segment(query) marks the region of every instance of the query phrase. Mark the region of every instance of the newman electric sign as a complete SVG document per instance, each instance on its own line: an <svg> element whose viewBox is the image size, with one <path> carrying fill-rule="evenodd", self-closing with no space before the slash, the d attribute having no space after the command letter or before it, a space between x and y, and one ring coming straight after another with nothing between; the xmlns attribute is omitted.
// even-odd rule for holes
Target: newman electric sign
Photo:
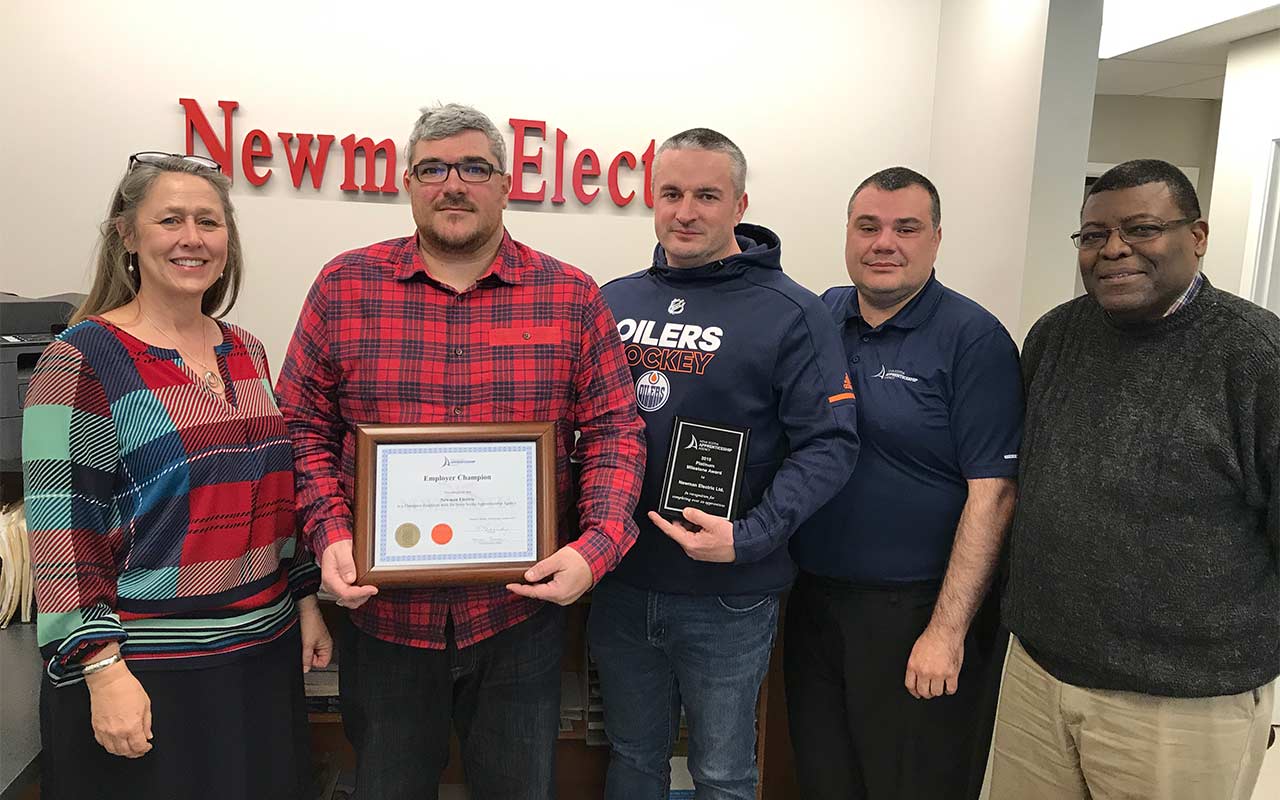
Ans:
<svg viewBox="0 0 1280 800"><path fill-rule="evenodd" d="M342 192L388 195L398 194L397 145L389 138L376 143L370 138L350 134L340 139L331 134L277 132L274 139L261 129L250 130L237 144L232 117L240 103L231 99L217 101L222 117L221 137L195 99L182 98L178 101L184 110L185 148L190 155L197 139L230 179L237 179L235 157L238 153L240 173L252 185L259 188L271 180L276 170L276 140L288 168L289 180L299 190L307 180L318 191L331 171L330 155L336 141L342 154ZM589 205L597 199L603 188L593 182L603 174L610 201L623 208L635 199L636 191L623 192L619 180L620 170L643 171L643 203L652 208L651 176L656 142L651 139L640 155L624 150L611 157L607 166L592 148L578 150L571 163L566 161L567 133L556 127L553 155L546 160L552 169L550 203L566 204L566 188L580 204ZM547 200L548 181L543 172L547 123L542 120L512 118L508 121L513 132L512 185L509 200L541 204ZM357 164L363 164L363 182L357 183Z"/></svg>

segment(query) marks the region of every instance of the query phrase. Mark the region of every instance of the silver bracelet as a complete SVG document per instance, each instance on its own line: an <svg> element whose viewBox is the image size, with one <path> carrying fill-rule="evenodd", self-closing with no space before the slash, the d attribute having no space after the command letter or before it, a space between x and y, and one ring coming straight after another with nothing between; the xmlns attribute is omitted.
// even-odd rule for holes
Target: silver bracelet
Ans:
<svg viewBox="0 0 1280 800"><path fill-rule="evenodd" d="M91 675L123 660L121 654L117 653L95 662L84 666L81 673L85 676Z"/></svg>

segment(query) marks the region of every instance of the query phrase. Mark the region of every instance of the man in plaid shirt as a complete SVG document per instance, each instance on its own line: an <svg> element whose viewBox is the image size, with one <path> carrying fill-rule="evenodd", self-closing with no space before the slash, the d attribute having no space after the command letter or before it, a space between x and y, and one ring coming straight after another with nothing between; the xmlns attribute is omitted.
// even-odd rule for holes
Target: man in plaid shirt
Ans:
<svg viewBox="0 0 1280 800"><path fill-rule="evenodd" d="M448 759L450 723L457 731L472 798L550 798L558 724L565 605L573 602L618 563L638 535L632 516L644 470L645 444L614 319L594 282L582 272L513 240L502 219L512 178L506 171L505 140L487 116L469 107L452 104L425 109L408 140L404 188L410 197L417 233L341 254L323 268L306 299L279 381L277 394L295 445L299 510L305 538L320 558L323 586L351 611L352 627L341 642L340 690L345 730L358 755L357 782L360 796L385 799L434 797ZM383 591L355 585L351 528L356 424L509 422L556 420L558 515L565 521L569 497L578 496L579 537L527 571L524 584ZM569 454L582 463L578 486L570 486Z"/></svg>

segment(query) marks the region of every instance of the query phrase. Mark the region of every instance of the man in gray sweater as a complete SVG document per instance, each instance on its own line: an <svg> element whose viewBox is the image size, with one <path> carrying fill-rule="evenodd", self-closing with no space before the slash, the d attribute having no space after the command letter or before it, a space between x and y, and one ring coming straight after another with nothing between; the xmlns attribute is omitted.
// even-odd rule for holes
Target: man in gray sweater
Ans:
<svg viewBox="0 0 1280 800"><path fill-rule="evenodd" d="M1213 286L1198 270L1209 236L1193 187L1180 170L1162 161L1138 160L1115 166L1090 187L1075 236L1086 295L1059 306L1036 323L1025 342L1022 362L1027 405L1020 459L1020 498L1010 542L1009 584L1002 611L1015 638L1006 668L994 741L993 800L1147 797L1165 800L1250 798L1265 750L1280 656L1280 322L1276 315Z"/></svg>

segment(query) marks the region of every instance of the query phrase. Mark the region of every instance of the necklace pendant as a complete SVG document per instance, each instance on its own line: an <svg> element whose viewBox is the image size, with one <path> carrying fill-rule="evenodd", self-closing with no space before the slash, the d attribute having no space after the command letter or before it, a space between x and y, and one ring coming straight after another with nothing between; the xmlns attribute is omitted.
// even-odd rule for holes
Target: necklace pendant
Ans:
<svg viewBox="0 0 1280 800"><path fill-rule="evenodd" d="M202 377L206 387L210 391L216 393L221 392L223 385L223 381L218 375L211 370L206 370Z"/></svg>

